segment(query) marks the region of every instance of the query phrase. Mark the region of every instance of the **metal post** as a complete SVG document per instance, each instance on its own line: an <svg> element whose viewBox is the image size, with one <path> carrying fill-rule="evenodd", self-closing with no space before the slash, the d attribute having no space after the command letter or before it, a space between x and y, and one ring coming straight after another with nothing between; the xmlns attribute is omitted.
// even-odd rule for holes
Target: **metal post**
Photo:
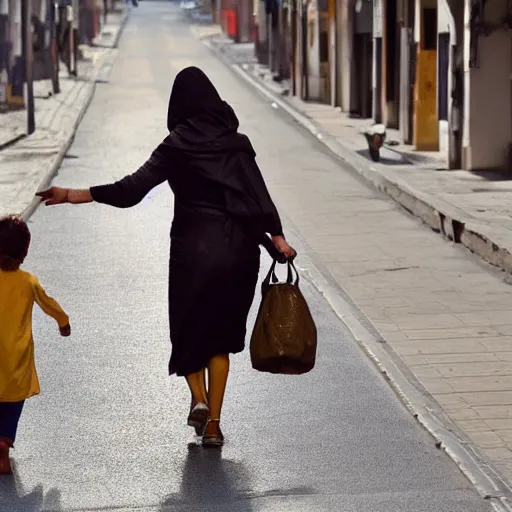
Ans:
<svg viewBox="0 0 512 512"><path fill-rule="evenodd" d="M7 99L7 92L9 85L9 75L10 47L9 43L10 39L9 10L9 5L8 0L0 0L0 113L8 109Z"/></svg>
<svg viewBox="0 0 512 512"><path fill-rule="evenodd" d="M73 9L71 5L67 5L65 10L66 14L66 24L68 31L68 68L70 76L76 76L75 48L73 47L75 46L73 24Z"/></svg>
<svg viewBox="0 0 512 512"><path fill-rule="evenodd" d="M31 18L31 0L22 0L21 4L22 10L22 50L25 73L25 77L27 101L27 132L30 136L35 130L35 114L34 101L33 78L33 54L32 41Z"/></svg>
<svg viewBox="0 0 512 512"><path fill-rule="evenodd" d="M59 61L57 39L57 4L53 0L49 0L50 18L50 46L52 69L52 79L53 93L56 94L60 93L59 70Z"/></svg>
<svg viewBox="0 0 512 512"><path fill-rule="evenodd" d="M73 51L73 74L76 78L78 75L78 55L79 35L78 31L79 27L79 9L78 0L72 0L72 25Z"/></svg>

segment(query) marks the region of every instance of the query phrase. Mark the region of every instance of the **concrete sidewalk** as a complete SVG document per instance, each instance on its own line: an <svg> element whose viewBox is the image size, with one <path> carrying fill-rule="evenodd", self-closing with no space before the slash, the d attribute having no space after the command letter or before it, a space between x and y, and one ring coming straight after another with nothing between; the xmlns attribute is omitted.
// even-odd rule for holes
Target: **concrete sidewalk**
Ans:
<svg viewBox="0 0 512 512"><path fill-rule="evenodd" d="M411 152L409 146L384 146L381 151L381 163L375 163L370 158L367 144L362 132L371 125L370 121L350 118L338 109L327 105L305 102L288 94L288 84L279 85L272 80L267 70L258 65L254 56L253 45L236 45L211 28L203 34L197 33L199 37L203 36L206 44L263 94L275 103L275 107L284 109L301 124L321 140L342 160L372 184L384 192L439 233L465 246L488 262L507 272L512 272L512 178L494 173L474 173L461 170L451 171L446 169L446 158L440 153ZM396 138L396 133L388 129L388 139Z"/></svg>
<svg viewBox="0 0 512 512"><path fill-rule="evenodd" d="M79 62L78 78L70 77L63 69L60 74L60 94L52 95L51 81L39 81L34 84L36 132L26 137L26 110L16 111L0 115L0 147L5 147L0 152L0 215L13 214L29 215L38 202L34 198L35 192L49 182L58 169L72 141L76 130L94 94L96 82L103 80L110 70L117 53L116 47L128 13L124 9L110 15L107 23L103 28L100 36L93 47L82 47L85 59Z"/></svg>

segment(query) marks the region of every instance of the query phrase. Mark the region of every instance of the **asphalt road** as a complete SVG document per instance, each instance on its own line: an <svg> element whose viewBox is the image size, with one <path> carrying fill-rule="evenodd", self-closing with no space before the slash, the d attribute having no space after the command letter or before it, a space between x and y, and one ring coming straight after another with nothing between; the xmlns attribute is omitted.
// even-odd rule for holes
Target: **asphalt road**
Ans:
<svg viewBox="0 0 512 512"><path fill-rule="evenodd" d="M222 451L203 451L185 422L190 399L184 381L166 376L169 351L167 308L167 265L172 196L165 185L151 192L139 206L129 210L117 210L96 204L71 207L39 208L30 221L34 241L25 267L34 273L70 314L73 328L72 338L59 338L56 326L38 310L35 315L36 354L43 394L27 402L15 452L16 476L0 479L0 511L137 510L191 512L299 512L303 511L382 512L478 512L491 510L457 468L407 412L321 296L306 279L302 286L318 325L320 342L316 369L305 377L266 376L252 371L247 353L234 357L223 420L227 443ZM135 170L165 135L166 106L173 77L180 68L194 62L210 73L229 102L230 72L193 38L174 3L144 1L131 15L109 83L100 85L55 184L80 187L111 181ZM258 125L267 152L285 151L286 141L308 147L311 143L306 135L271 110L262 108L260 119L241 119L242 124ZM280 131L281 139L264 135L266 122Z"/></svg>

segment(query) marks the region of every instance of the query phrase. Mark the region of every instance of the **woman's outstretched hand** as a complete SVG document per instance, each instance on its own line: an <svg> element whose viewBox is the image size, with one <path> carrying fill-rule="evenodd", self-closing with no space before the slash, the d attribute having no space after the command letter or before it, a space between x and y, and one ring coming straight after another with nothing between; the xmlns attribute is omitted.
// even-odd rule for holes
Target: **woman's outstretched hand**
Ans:
<svg viewBox="0 0 512 512"><path fill-rule="evenodd" d="M291 258L295 256L296 252L294 248L289 245L286 240L283 236L272 236L272 240L277 250L287 258Z"/></svg>
<svg viewBox="0 0 512 512"><path fill-rule="evenodd" d="M52 188L37 193L36 195L42 198L43 202L47 205L52 205L63 204L68 202L68 197L69 189L62 188L58 187L50 187Z"/></svg>
<svg viewBox="0 0 512 512"><path fill-rule="evenodd" d="M52 187L48 189L37 193L36 195L42 199L46 206L68 203L77 204L92 202L93 200L89 189L82 190L62 188L60 187Z"/></svg>

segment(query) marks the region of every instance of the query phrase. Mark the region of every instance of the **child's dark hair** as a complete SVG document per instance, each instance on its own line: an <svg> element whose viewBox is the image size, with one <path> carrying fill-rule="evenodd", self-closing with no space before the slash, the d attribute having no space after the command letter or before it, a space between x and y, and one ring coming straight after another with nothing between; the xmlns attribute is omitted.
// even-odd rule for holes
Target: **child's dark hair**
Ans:
<svg viewBox="0 0 512 512"><path fill-rule="evenodd" d="M13 271L18 269L23 262L27 255L31 237L29 229L26 223L21 217L15 216L0 217L0 269L4 271Z"/></svg>

